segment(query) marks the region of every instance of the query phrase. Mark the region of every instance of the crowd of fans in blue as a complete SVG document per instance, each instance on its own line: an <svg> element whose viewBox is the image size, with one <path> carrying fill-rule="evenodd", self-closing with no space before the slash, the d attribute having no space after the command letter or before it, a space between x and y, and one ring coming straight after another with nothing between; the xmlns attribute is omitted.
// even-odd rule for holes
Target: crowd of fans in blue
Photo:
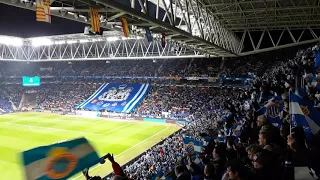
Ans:
<svg viewBox="0 0 320 180"><path fill-rule="evenodd" d="M265 56L269 58L247 57L240 60L235 59L210 61L205 59L199 60L118 61L107 62L60 62L40 63L36 67L31 63L21 67L19 63L1 62L0 74L4 76L27 75L52 76L67 75L142 76L194 76L254 77L249 87L226 87L221 85L217 87L203 86L194 81L186 82L182 85L175 85L171 80L151 81L153 85L146 98L132 113L138 116L161 117L165 111L171 119L184 119L189 122L181 131L148 150L134 161L121 168L112 158L112 163L114 170L113 179L168 179L187 180L191 179L218 180L277 180L294 179L294 167L307 167L316 179L320 171L319 161L320 139L320 132L316 133L311 137L306 137L302 126L292 127L289 109L289 93L294 91L301 87L306 89L307 94L304 98L317 107L320 101L320 92L315 81L309 76L316 71L314 64L319 48L316 44L304 50L300 49L294 57L290 58ZM37 106L46 109L72 109L77 104L90 96L99 85L93 80L73 80L72 83L66 81L55 84L47 84L31 89L37 91ZM16 85L4 84L0 86L0 109L4 111L12 111L12 104L18 107L23 93L27 89ZM271 97L280 96L284 102L284 106L280 116L281 127L276 126L269 121L265 114L259 111ZM196 141L202 141L202 152L190 153L183 142L184 137L191 137ZM125 79L125 82L145 82L145 79L133 79ZM86 174L87 179L93 178ZM119 79L108 80L120 81ZM40 71L39 66L43 67Z"/></svg>

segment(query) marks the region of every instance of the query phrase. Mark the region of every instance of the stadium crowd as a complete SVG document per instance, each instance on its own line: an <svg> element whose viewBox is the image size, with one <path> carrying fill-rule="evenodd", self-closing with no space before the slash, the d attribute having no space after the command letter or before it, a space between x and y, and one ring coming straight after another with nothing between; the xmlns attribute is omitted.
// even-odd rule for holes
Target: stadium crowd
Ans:
<svg viewBox="0 0 320 180"><path fill-rule="evenodd" d="M178 119L182 118L189 122L183 130L150 149L135 161L123 167L123 172L119 166L114 166L116 176L112 179L136 179L140 180L166 177L179 180L189 179L222 180L268 180L273 179L277 180L294 179L294 167L307 167L314 171L314 177L319 175L319 158L320 132L316 133L311 137L305 137L304 128L299 126L292 129L289 108L289 92L304 86L307 94L304 98L312 102L317 108L320 101L320 92L317 87L317 82L310 78L310 73L314 72L314 60L319 50L318 44L305 50L299 50L294 58L288 60L277 58L270 60L271 55L260 61L255 58L241 60L235 63L227 60L221 69L219 64L215 64L194 60L182 60L175 62L171 60L155 61L129 61L124 62L118 61L109 63L101 62L94 63L88 62L83 62L60 64L44 64L45 68L40 69L28 68L23 70L8 68L11 64L5 64L1 70L1 75L36 75L61 75L81 75L136 76L179 76L183 75L202 76L210 76L218 72L220 76L233 77L243 77L252 76L256 79L252 83L250 88L203 87L179 86L172 86L155 83L142 104L133 113L140 116L163 117ZM85 81L81 81L75 85L70 84L48 85L33 89L37 91L37 103L39 107L70 109L76 104L89 97L96 88L95 84L86 84ZM267 103L270 97L280 96L284 102L284 107L280 117L282 126L280 128L271 123L264 113L258 110ZM11 100L17 106L25 89L12 86L0 86L1 93L0 98L0 108L6 108ZM185 148L184 139L191 136L195 141L201 141L203 146L201 151L190 153L189 149ZM127 82L137 82L131 79Z"/></svg>
<svg viewBox="0 0 320 180"><path fill-rule="evenodd" d="M285 62L275 62L263 67L259 72L253 72L258 74L250 89L243 90L223 89L212 88L207 89L195 88L191 90L185 87L174 87L154 88L144 102L136 111L150 115L157 116L163 110L169 107L179 107L176 109L190 108L187 119L190 123L178 134L165 140L160 144L150 149L136 161L123 168L128 179L153 179L157 177L161 179L176 179L235 180L260 179L264 180L277 179L281 180L290 179L295 179L295 172L300 170L296 167L305 167L310 174L311 179L315 179L319 178L319 169L320 131L314 133L313 137L306 137L304 126L290 127L291 122L289 108L289 93L301 87L306 90L306 95L302 97L313 103L316 108L319 103L319 92L317 88L317 82L310 80L308 73L314 73L314 61L320 48L316 45L306 50L299 50L296 57ZM260 107L267 103L270 97L281 96L284 102L284 109L280 116L281 128L271 123L265 114L259 111ZM185 136L190 136L196 140L201 139L205 145L199 154L192 154L183 146ZM305 173L301 179L310 179ZM207 136L212 138L204 143ZM304 81L299 81L300 77L305 77Z"/></svg>

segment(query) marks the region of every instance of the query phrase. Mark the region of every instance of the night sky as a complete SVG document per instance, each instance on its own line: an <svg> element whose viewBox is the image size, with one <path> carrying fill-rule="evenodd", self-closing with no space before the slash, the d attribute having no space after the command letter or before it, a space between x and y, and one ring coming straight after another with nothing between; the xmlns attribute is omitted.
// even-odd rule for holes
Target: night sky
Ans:
<svg viewBox="0 0 320 180"><path fill-rule="evenodd" d="M0 3L0 35L6 35L22 37L26 38L29 37L45 36L52 35L68 34L77 33L82 33L86 25L81 23L52 16L51 24L42 22L37 22L35 19L35 11L28 10L6 5Z"/></svg>

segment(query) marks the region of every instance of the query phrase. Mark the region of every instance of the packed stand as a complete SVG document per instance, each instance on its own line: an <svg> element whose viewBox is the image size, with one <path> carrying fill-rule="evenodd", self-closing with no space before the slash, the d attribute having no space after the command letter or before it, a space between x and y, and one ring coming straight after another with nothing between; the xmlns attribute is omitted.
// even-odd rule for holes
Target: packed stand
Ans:
<svg viewBox="0 0 320 180"><path fill-rule="evenodd" d="M74 108L74 106L82 102L88 98L98 87L98 85L90 84L77 85L67 84L61 84L59 85L44 85L38 88L34 88L34 89L37 93L37 101L38 107L43 109L46 110L57 110L72 111Z"/></svg>
<svg viewBox="0 0 320 180"><path fill-rule="evenodd" d="M316 132L309 138L306 134L306 127L292 125L289 108L289 93L298 92L302 86L306 94L298 93L303 99L314 103L315 108L319 103L319 89L317 78L310 79L310 75L315 71L314 62L315 58L320 55L319 46L314 46L305 50L299 50L296 57L284 62L274 61L258 73L259 75L253 83L251 88L243 91L235 90L221 90L207 95L209 101L205 101L202 107L198 105L195 111L188 115L189 125L185 126L183 131L160 144L148 150L146 154L133 163L124 167L128 179L130 178L142 180L156 178L171 179L242 180L271 180L294 180L296 172L306 172L301 179L318 179L320 170L319 162L320 138L320 131ZM158 115L162 109L167 110L167 104L179 104L186 101L192 101L193 93L199 95L199 88L190 91L161 87L155 95L155 91L146 98L146 102L136 111L147 111ZM261 109L271 102L270 98L280 97L283 101L283 112L278 116L282 126L276 126ZM196 153L194 148L191 154L189 149L182 145L185 137L192 137L195 142L201 140L203 147L201 151ZM164 99L169 95L174 94L163 105L154 104L160 96ZM188 93L190 97L177 95L175 93ZM300 77L304 77L304 81L296 81ZM207 136L211 139L206 140Z"/></svg>

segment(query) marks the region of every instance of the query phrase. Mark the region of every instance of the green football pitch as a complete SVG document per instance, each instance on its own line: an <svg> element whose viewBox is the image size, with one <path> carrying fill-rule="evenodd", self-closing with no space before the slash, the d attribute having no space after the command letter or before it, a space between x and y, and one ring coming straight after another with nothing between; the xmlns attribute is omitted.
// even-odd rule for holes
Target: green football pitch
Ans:
<svg viewBox="0 0 320 180"><path fill-rule="evenodd" d="M122 165L134 158L166 137L180 129L174 125L155 123L148 123L140 121L128 121L114 120L102 118L95 118L95 119L72 116L65 116L48 113L37 113L17 113L0 115L0 179L8 179L17 180L24 179L24 173L20 157L20 152L36 147L81 137L86 137L92 144L101 156L107 153L113 153L117 162ZM108 174L112 171L112 166L108 162L102 165L98 165L90 169L90 175L97 175L104 176ZM84 179L80 173L70 179Z"/></svg>

